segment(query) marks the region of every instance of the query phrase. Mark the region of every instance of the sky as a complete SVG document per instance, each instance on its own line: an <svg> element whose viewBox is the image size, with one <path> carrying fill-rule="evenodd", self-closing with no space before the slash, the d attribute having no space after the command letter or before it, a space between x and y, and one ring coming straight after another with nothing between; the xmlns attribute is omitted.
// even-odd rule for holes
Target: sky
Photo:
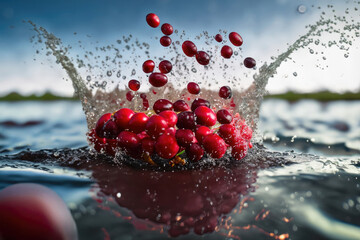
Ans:
<svg viewBox="0 0 360 240"><path fill-rule="evenodd" d="M306 25L315 23L322 16L330 16L321 12L335 10L342 15L347 7L353 10L346 16L356 22L360 21L355 7L360 9L360 5L351 1L279 0L236 1L232 0L201 0L195 1L155 0L151 1L77 0L50 1L46 0L1 0L0 8L0 96L15 91L25 94L40 93L47 91L62 95L70 96L73 92L71 82L67 80L65 71L47 56L36 54L37 47L29 41L34 32L28 24L23 22L29 20L53 33L67 45L73 46L73 51L81 53L82 49L76 49L78 40L87 41L87 36L91 36L92 41L103 43L113 42L125 35L131 34L144 41L153 35L152 29L146 25L145 18L146 14L153 12L172 24L176 29L185 30L189 36L193 36L205 30L214 35L221 29L241 33L244 40L243 53L256 59L259 66L265 62L271 62L271 56L276 56L287 49L287 47L308 31ZM360 71L357 65L360 61L359 42L352 42L352 46L346 51L333 48L322 49L312 43L311 48L316 52L312 55L307 47L292 54L292 59L282 64L274 78L270 79L267 89L270 93L278 93L290 90L301 92L310 92L324 90L339 92L360 91ZM320 40L324 42L333 40L331 35ZM335 5L331 9L326 5Z"/></svg>

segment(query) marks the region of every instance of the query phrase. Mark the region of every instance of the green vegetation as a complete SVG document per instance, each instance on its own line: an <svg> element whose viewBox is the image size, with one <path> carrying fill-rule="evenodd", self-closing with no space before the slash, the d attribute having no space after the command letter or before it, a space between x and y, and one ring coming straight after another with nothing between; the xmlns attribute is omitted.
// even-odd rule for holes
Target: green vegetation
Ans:
<svg viewBox="0 0 360 240"><path fill-rule="evenodd" d="M322 92L308 93L301 93L289 92L281 94L277 94L269 95L265 96L265 98L274 98L286 100L291 101L296 101L304 99L311 99L321 101L326 101L347 100L360 100L360 92L356 93L347 92L345 93L335 93L327 91L320 91Z"/></svg>
<svg viewBox="0 0 360 240"><path fill-rule="evenodd" d="M65 100L73 100L71 101L78 100L78 99L74 97L71 97L57 96L49 92L47 92L41 95L36 95L34 94L25 96L15 92L13 92L4 96L0 96L0 101L46 101Z"/></svg>

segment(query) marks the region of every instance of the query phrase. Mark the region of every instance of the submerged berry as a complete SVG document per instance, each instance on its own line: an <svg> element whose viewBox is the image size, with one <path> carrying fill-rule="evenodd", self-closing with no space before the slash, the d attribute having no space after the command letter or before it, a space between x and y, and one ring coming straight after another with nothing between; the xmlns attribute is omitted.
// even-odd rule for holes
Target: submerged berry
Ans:
<svg viewBox="0 0 360 240"><path fill-rule="evenodd" d="M256 66L256 62L253 58L249 57L248 57L244 59L244 63L245 67L250 68L254 68Z"/></svg>
<svg viewBox="0 0 360 240"><path fill-rule="evenodd" d="M145 127L145 130L148 135L155 139L162 135L168 127L168 124L166 120L162 117L158 115L152 115L148 120Z"/></svg>
<svg viewBox="0 0 360 240"><path fill-rule="evenodd" d="M235 46L241 46L243 44L243 40L242 38L239 34L235 32L231 32L229 35L229 39L231 43Z"/></svg>
<svg viewBox="0 0 360 240"><path fill-rule="evenodd" d="M220 158L225 154L227 147L225 142L219 135L215 134L209 134L204 138L203 145L206 152L213 158L219 159Z"/></svg>
<svg viewBox="0 0 360 240"><path fill-rule="evenodd" d="M157 87L161 87L165 85L168 81L168 79L166 75L162 73L152 73L149 77L149 81L152 86Z"/></svg>
<svg viewBox="0 0 360 240"><path fill-rule="evenodd" d="M222 109L218 111L216 115L217 117L218 122L222 124L227 124L231 123L231 122L233 118L231 114L228 110L224 109Z"/></svg>
<svg viewBox="0 0 360 240"><path fill-rule="evenodd" d="M189 82L187 86L187 89L189 93L194 94L199 94L200 92L200 88L198 84L194 82Z"/></svg>
<svg viewBox="0 0 360 240"><path fill-rule="evenodd" d="M206 106L206 107L210 108L210 102L204 99L200 98L196 98L193 102L191 106L191 110L194 111L200 106Z"/></svg>
<svg viewBox="0 0 360 240"><path fill-rule="evenodd" d="M192 143L191 146L186 149L186 154L190 161L195 162L199 161L203 156L204 155L204 151L200 145L196 143Z"/></svg>
<svg viewBox="0 0 360 240"><path fill-rule="evenodd" d="M178 120L176 126L180 129L195 129L196 124L195 123L195 115L193 112L189 111L185 111L178 114Z"/></svg>
<svg viewBox="0 0 360 240"><path fill-rule="evenodd" d="M205 52L203 51L199 51L196 55L196 59L199 64L204 65L208 65L210 60L210 56Z"/></svg>
<svg viewBox="0 0 360 240"><path fill-rule="evenodd" d="M158 156L165 159L170 159L174 157L178 152L180 148L176 141L175 137L174 137L170 135L164 135L161 135L157 140L155 144L155 150Z"/></svg>
<svg viewBox="0 0 360 240"><path fill-rule="evenodd" d="M130 80L128 83L128 87L132 90L135 91L139 90L140 86L140 82L138 80L132 79L134 80Z"/></svg>
<svg viewBox="0 0 360 240"><path fill-rule="evenodd" d="M232 56L233 52L232 48L230 46L226 45L224 45L221 50L221 56L222 56L227 59L228 59Z"/></svg>
<svg viewBox="0 0 360 240"><path fill-rule="evenodd" d="M190 108L187 103L183 100L177 100L173 105L174 111L178 112L182 112L190 110Z"/></svg>
<svg viewBox="0 0 360 240"><path fill-rule="evenodd" d="M103 115L98 119L98 120L95 127L95 131L98 137L103 138L104 138L104 133L103 128L106 122L110 119L112 114L111 113L107 113Z"/></svg>
<svg viewBox="0 0 360 240"><path fill-rule="evenodd" d="M164 36L160 38L160 44L165 47L171 46L170 45L172 41L171 38L167 36Z"/></svg>
<svg viewBox="0 0 360 240"><path fill-rule="evenodd" d="M172 104L169 100L165 99L160 99L156 101L153 106L154 111L158 114L163 111L170 110L174 109Z"/></svg>
<svg viewBox="0 0 360 240"><path fill-rule="evenodd" d="M130 131L134 133L139 133L145 131L145 127L147 122L149 118L145 113L139 112L140 113L135 113L130 120L128 124Z"/></svg>
<svg viewBox="0 0 360 240"><path fill-rule="evenodd" d="M195 44L193 42L189 41L184 41L182 45L182 47L183 51L186 56L191 57L195 56L197 53L197 48Z"/></svg>
<svg viewBox="0 0 360 240"><path fill-rule="evenodd" d="M154 68L155 68L155 64L154 61L150 60L147 60L143 63L142 68L145 73L149 73L153 72Z"/></svg>
<svg viewBox="0 0 360 240"><path fill-rule="evenodd" d="M166 74L168 73L172 70L172 66L171 62L167 60L162 60L164 61L161 61L159 65L159 69L161 73Z"/></svg>
<svg viewBox="0 0 360 240"><path fill-rule="evenodd" d="M207 126L212 126L216 124L217 119L215 113L209 108L205 106L198 106L194 112L196 116L196 122L199 124Z"/></svg>
<svg viewBox="0 0 360 240"><path fill-rule="evenodd" d="M219 91L219 95L221 98L228 99L232 97L232 91L230 87L228 86L225 86L221 87Z"/></svg>
<svg viewBox="0 0 360 240"><path fill-rule="evenodd" d="M148 25L154 28L158 27L160 23L160 19L159 18L156 14L152 13L150 13L146 16L146 20L148 24Z"/></svg>
<svg viewBox="0 0 360 240"><path fill-rule="evenodd" d="M215 37L215 40L218 42L222 42L223 38L221 34L217 34Z"/></svg>
<svg viewBox="0 0 360 240"><path fill-rule="evenodd" d="M163 34L167 35L171 35L173 33L173 29L172 25L169 24L169 23L165 23L161 26L161 30Z"/></svg>

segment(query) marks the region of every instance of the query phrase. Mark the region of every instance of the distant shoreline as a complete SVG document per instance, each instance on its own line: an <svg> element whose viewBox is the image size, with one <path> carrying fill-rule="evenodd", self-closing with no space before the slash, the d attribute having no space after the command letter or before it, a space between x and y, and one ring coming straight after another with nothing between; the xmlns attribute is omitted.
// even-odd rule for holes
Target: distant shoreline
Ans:
<svg viewBox="0 0 360 240"><path fill-rule="evenodd" d="M270 94L263 97L266 99L280 99L290 101L297 101L305 99L311 99L319 101L323 101L352 100L360 100L360 93L349 93L351 92L343 93L336 93L325 91L309 93L301 93L289 92L281 94ZM41 95L34 95L36 94L28 95L24 95L14 92L5 95L0 97L0 101L4 102L27 101L56 101L61 100L72 101L76 101L79 99L76 97L71 97L61 96L55 95L49 92L47 92Z"/></svg>

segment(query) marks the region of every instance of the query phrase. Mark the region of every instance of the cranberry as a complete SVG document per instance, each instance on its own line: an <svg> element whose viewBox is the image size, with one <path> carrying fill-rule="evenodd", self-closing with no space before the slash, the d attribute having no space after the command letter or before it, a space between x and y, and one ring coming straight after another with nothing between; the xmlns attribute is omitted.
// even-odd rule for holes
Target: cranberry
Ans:
<svg viewBox="0 0 360 240"><path fill-rule="evenodd" d="M252 134L253 132L251 128L245 124L241 127L241 135L244 139L248 141L252 138Z"/></svg>
<svg viewBox="0 0 360 240"><path fill-rule="evenodd" d="M134 114L135 114L134 111L128 108L123 108L119 110L114 114L114 117L118 126L120 130L124 130L128 129L128 125L129 121Z"/></svg>
<svg viewBox="0 0 360 240"><path fill-rule="evenodd" d="M101 138L97 136L95 129L92 129L88 134L88 140L90 141L91 145L97 152L101 152L105 147L105 138Z"/></svg>
<svg viewBox="0 0 360 240"><path fill-rule="evenodd" d="M121 131L117 138L118 144L118 145L122 150L129 154L134 155L135 152L139 152L139 148L141 147L140 142L140 140L136 134L132 132L126 131Z"/></svg>
<svg viewBox="0 0 360 240"><path fill-rule="evenodd" d="M172 104L169 100L165 99L160 99L156 101L153 106L154 111L158 114L163 111L170 110L174 109Z"/></svg>
<svg viewBox="0 0 360 240"><path fill-rule="evenodd" d="M180 146L187 147L191 145L194 141L195 137L194 133L191 130L187 129L178 129L176 132L175 137L177 141L177 142Z"/></svg>
<svg viewBox="0 0 360 240"><path fill-rule="evenodd" d="M239 34L235 32L231 32L229 35L229 39L231 43L235 46L241 46L243 44L243 40L242 38Z"/></svg>
<svg viewBox="0 0 360 240"><path fill-rule="evenodd" d="M250 142L249 143L249 147L250 149L253 148L253 144Z"/></svg>
<svg viewBox="0 0 360 240"><path fill-rule="evenodd" d="M172 25L169 24L169 23L165 23L161 26L161 30L163 34L167 35L171 35L173 33L173 29Z"/></svg>
<svg viewBox="0 0 360 240"><path fill-rule="evenodd" d="M253 58L249 57L248 57L244 59L244 63L245 67L250 68L254 68L256 66L256 62Z"/></svg>
<svg viewBox="0 0 360 240"><path fill-rule="evenodd" d="M199 64L204 65L208 65L210 60L210 56L205 52L203 51L199 51L196 55L196 59Z"/></svg>
<svg viewBox="0 0 360 240"><path fill-rule="evenodd" d="M196 116L196 122L199 124L207 126L211 126L215 125L217 120L216 115L211 109L205 106L199 106L194 112Z"/></svg>
<svg viewBox="0 0 360 240"><path fill-rule="evenodd" d="M195 136L198 142L201 144L203 143L203 139L208 135L212 133L212 132L209 127L204 126L200 126L200 127L196 129Z"/></svg>
<svg viewBox="0 0 360 240"><path fill-rule="evenodd" d="M103 138L104 138L104 133L103 128L106 122L110 119L112 114L110 113L105 113L107 114L102 115L99 119L96 124L95 131L98 137Z"/></svg>
<svg viewBox="0 0 360 240"><path fill-rule="evenodd" d="M248 146L247 142L243 140L244 141L239 141L238 143L233 146L232 145L232 149L231 153L234 158L238 160L240 160L246 156L248 148Z"/></svg>
<svg viewBox="0 0 360 240"><path fill-rule="evenodd" d="M184 41L182 45L183 52L184 52L186 56L191 57L195 56L197 53L197 48L195 44L193 42L189 41Z"/></svg>
<svg viewBox="0 0 360 240"><path fill-rule="evenodd" d="M142 132L137 134L138 138L141 140L145 138L149 138L150 136L144 131Z"/></svg>
<svg viewBox="0 0 360 240"><path fill-rule="evenodd" d="M171 46L170 45L172 41L171 38L167 36L164 36L160 38L160 44L165 47Z"/></svg>
<svg viewBox="0 0 360 240"><path fill-rule="evenodd" d="M139 133L144 131L145 129L146 124L149 118L145 113L139 112L140 113L135 113L130 120L128 124L130 131L134 133Z"/></svg>
<svg viewBox="0 0 360 240"><path fill-rule="evenodd" d="M155 64L154 61L150 60L147 60L143 63L142 68L145 73L149 73L153 72L154 68L155 68Z"/></svg>
<svg viewBox="0 0 360 240"><path fill-rule="evenodd" d="M157 140L155 144L155 150L158 155L162 158L166 159L170 159L174 157L178 152L179 150L179 146L176 141L175 137L174 137L170 135L161 135Z"/></svg>
<svg viewBox="0 0 360 240"><path fill-rule="evenodd" d="M145 93L141 93L140 96L140 98L145 99L147 99L147 97Z"/></svg>
<svg viewBox="0 0 360 240"><path fill-rule="evenodd" d="M177 100L173 105L174 111L178 112L182 112L190 110L190 109L187 103L183 100Z"/></svg>
<svg viewBox="0 0 360 240"><path fill-rule="evenodd" d="M134 97L134 93L132 91L128 91L126 94L126 98L128 101L132 101L132 100Z"/></svg>
<svg viewBox="0 0 360 240"><path fill-rule="evenodd" d="M232 48L230 46L226 45L224 45L221 50L221 54L223 57L228 59L232 56L233 52Z"/></svg>
<svg viewBox="0 0 360 240"><path fill-rule="evenodd" d="M103 129L104 137L110 139L115 139L119 133L120 131L116 123L116 120L113 118L111 118L105 123Z"/></svg>
<svg viewBox="0 0 360 240"><path fill-rule="evenodd" d="M186 154L190 161L195 162L199 161L203 156L204 155L204 151L200 145L196 143L192 143L191 146L186 149Z"/></svg>
<svg viewBox="0 0 360 240"><path fill-rule="evenodd" d="M166 74L168 73L172 70L172 66L171 62L167 60L162 60L164 61L161 61L159 65L159 69L161 73Z"/></svg>
<svg viewBox="0 0 360 240"><path fill-rule="evenodd" d="M221 34L217 34L215 37L215 40L218 42L222 42L223 38Z"/></svg>
<svg viewBox="0 0 360 240"><path fill-rule="evenodd" d="M158 115L152 115L148 120L145 127L145 130L148 135L155 139L162 135L168 127L167 121L162 117Z"/></svg>
<svg viewBox="0 0 360 240"><path fill-rule="evenodd" d="M133 80L135 79L131 80L128 82L128 86L131 90L135 91L139 90L140 86L140 82L137 80Z"/></svg>
<svg viewBox="0 0 360 240"><path fill-rule="evenodd" d="M158 27L160 23L160 19L159 18L156 14L152 13L150 13L146 16L146 20L148 24L148 25L154 28Z"/></svg>
<svg viewBox="0 0 360 240"><path fill-rule="evenodd" d="M225 154L227 147L225 142L219 135L215 134L209 134L204 138L203 145L206 152L213 158L219 159L220 158Z"/></svg>
<svg viewBox="0 0 360 240"><path fill-rule="evenodd" d="M156 141L150 138L145 138L141 140L141 142L142 150L146 153L150 155L152 155L154 151L155 142Z"/></svg>
<svg viewBox="0 0 360 240"><path fill-rule="evenodd" d="M178 120L176 126L180 129L191 129L191 130L195 128L195 115L193 112L189 111L185 111L178 114Z"/></svg>
<svg viewBox="0 0 360 240"><path fill-rule="evenodd" d="M175 137L176 131L177 130L173 127L170 127L166 129L164 133L166 135L170 135Z"/></svg>
<svg viewBox="0 0 360 240"><path fill-rule="evenodd" d="M152 73L149 77L149 81L152 86L157 87L161 87L165 85L168 81L168 79L166 75L162 73Z"/></svg>
<svg viewBox="0 0 360 240"><path fill-rule="evenodd" d="M209 108L210 108L210 104L209 101L206 100L201 98L196 98L193 102L191 106L191 110L194 111L195 111L197 107L201 106L205 106Z"/></svg>
<svg viewBox="0 0 360 240"><path fill-rule="evenodd" d="M230 87L228 86L225 86L221 87L219 91L219 95L221 98L228 99L232 97L232 91Z"/></svg>
<svg viewBox="0 0 360 240"><path fill-rule="evenodd" d="M241 135L238 129L236 129L233 125L229 124L224 124L220 126L219 131L219 135L224 139L226 143L232 146L234 145L241 140Z"/></svg>
<svg viewBox="0 0 360 240"><path fill-rule="evenodd" d="M224 109L222 109L218 111L216 115L217 117L218 122L222 124L226 124L231 123L231 122L233 118L231 114L228 110Z"/></svg>
<svg viewBox="0 0 360 240"><path fill-rule="evenodd" d="M194 94L199 94L200 92L200 88L198 84L194 82L189 82L187 86L187 89L189 93Z"/></svg>
<svg viewBox="0 0 360 240"><path fill-rule="evenodd" d="M144 110L148 110L150 105L149 106L149 102L145 97L143 100L143 108Z"/></svg>
<svg viewBox="0 0 360 240"><path fill-rule="evenodd" d="M174 111L168 110L166 110L159 113L159 115L163 117L167 122L169 127L174 127L176 125L177 121L178 118L176 113Z"/></svg>
<svg viewBox="0 0 360 240"><path fill-rule="evenodd" d="M115 156L117 147L118 145L117 138L115 139L105 139L105 150L108 155Z"/></svg>

